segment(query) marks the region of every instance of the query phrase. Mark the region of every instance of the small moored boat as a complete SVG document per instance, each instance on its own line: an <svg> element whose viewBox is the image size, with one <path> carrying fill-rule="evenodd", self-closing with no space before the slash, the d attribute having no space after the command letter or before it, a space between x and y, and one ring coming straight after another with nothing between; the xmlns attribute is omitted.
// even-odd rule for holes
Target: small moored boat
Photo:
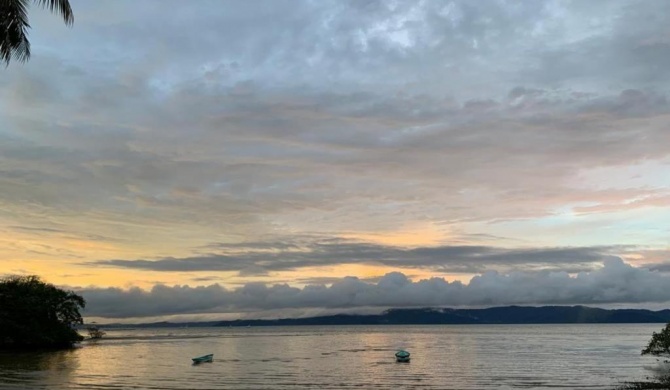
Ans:
<svg viewBox="0 0 670 390"><path fill-rule="evenodd" d="M193 363L196 364L206 362L212 362L213 358L213 354L207 354L209 355L199 356L201 357L192 358Z"/></svg>
<svg viewBox="0 0 670 390"><path fill-rule="evenodd" d="M402 350L396 352L395 356L397 362L401 362L406 363L410 362L410 353L406 351Z"/></svg>

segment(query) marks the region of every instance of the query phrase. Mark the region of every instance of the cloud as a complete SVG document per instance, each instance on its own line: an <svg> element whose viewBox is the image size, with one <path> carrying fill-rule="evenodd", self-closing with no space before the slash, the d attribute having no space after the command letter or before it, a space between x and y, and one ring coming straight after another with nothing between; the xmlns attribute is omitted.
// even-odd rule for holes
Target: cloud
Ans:
<svg viewBox="0 0 670 390"><path fill-rule="evenodd" d="M241 244L221 244L216 246L222 249L227 249L229 253L203 255L184 258L165 258L153 260L104 260L82 263L83 266L96 267L112 267L143 270L172 272L207 271L237 271L242 275L264 275L271 271L295 270L300 268L349 264L380 264L393 267L412 268L428 268L445 272L458 272L473 273L493 269L507 269L521 265L531 268L549 268L580 267L588 269L593 263L617 257L613 253L618 247L548 248L514 249L483 246L444 246L407 248L337 239L297 243L273 243L265 242Z"/></svg>
<svg viewBox="0 0 670 390"><path fill-rule="evenodd" d="M477 272L525 259L578 272L607 257L607 250L557 249L540 253L484 248L459 253L374 247L337 245L299 250L276 248L262 254L260 243L248 254L194 249L214 240L238 241L306 234L335 237L367 233L399 235L417 225L432 227L441 238L472 244L477 233L486 245L502 245L495 235L518 241L537 239L543 247L602 247L612 244L668 246L665 237L631 234L630 220L652 227L667 223L669 187L666 176L670 155L668 62L667 1L648 0L643 8L630 1L471 2L305 1L186 2L171 0L147 2L120 0L106 4L73 2L77 21L71 30L40 8L31 10L33 58L27 65L14 64L0 73L0 199L7 226L21 226L20 233L36 241L51 241L45 255L58 256L73 248L63 237L113 243L108 251L71 254L86 258L111 259L96 264L130 269L236 271L248 276L312 265L360 262ZM656 168L642 170L643 181L620 175L629 166L649 163ZM183 34L191 26L199 26L196 34ZM517 229L525 222L531 234Z"/></svg>
<svg viewBox="0 0 670 390"><path fill-rule="evenodd" d="M666 1L656 0L645 3L645 7L637 7L635 2L621 1L617 2L557 3L556 21L556 39L543 46L536 42L532 64L529 68L529 76L537 81L545 83L563 83L570 82L605 83L610 80L620 84L631 84L667 87L667 71L670 58L670 43L666 27L662 26L663 16L670 12L670 7ZM583 23L588 21L592 23L591 34L586 34ZM594 13L610 16L599 18L593 18ZM567 14L571 15L570 19L557 19ZM572 25L575 29L561 29L561 24L565 27ZM592 77L595 72L599 72L599 77Z"/></svg>
<svg viewBox="0 0 670 390"><path fill-rule="evenodd" d="M85 109L96 114L73 114L67 123L56 124L49 116L15 119L16 139L3 145L3 181L10 189L1 196L17 214L30 215L33 204L45 207L65 224L76 213L106 214L98 228L101 236L111 235L108 218L130 224L176 226L195 223L213 228L224 222L235 235L270 227L260 222L269 218L279 225L298 225L308 231L324 225L333 230L361 228L373 230L430 215L433 220L446 223L544 217L566 203L626 203L628 208L663 207L661 203L627 201L644 196L662 199L668 192L661 188L633 188L602 191L565 185L581 170L598 167L624 165L643 159L664 159L669 136L662 126L669 112L664 96L635 89L591 98L573 98L551 90L514 88L513 99L497 101L485 110L472 102L447 106L443 98L417 95L391 96L373 92L309 92L292 88L267 90L264 86L257 95L239 97L232 87L175 90L166 101L155 102L149 89L142 94L146 110L137 110L138 104L130 102L127 92L101 87L121 108L107 102L105 110ZM88 98L70 102L74 108L92 102ZM590 208L590 212L617 210L606 206ZM128 124L119 123L118 117L128 118Z"/></svg>
<svg viewBox="0 0 670 390"><path fill-rule="evenodd" d="M659 263L657 264L650 264L646 266L649 269L653 271L657 271L663 273L670 273L670 263Z"/></svg>
<svg viewBox="0 0 670 390"><path fill-rule="evenodd" d="M334 282L329 286L319 284L298 288L283 284L269 285L250 283L235 289L227 289L217 284L201 287L155 285L151 290L107 288L90 288L77 290L88 300L85 315L111 318L140 317L203 313L232 313L306 308L341 309L376 307L457 306L527 304L588 304L593 305L623 303L631 304L670 302L670 277L646 269L636 268L615 258L604 262L600 269L571 276L564 272L512 272L505 274L490 272L475 276L468 285L436 278L413 282L400 272L388 273L375 283L363 281L355 277L346 277Z"/></svg>

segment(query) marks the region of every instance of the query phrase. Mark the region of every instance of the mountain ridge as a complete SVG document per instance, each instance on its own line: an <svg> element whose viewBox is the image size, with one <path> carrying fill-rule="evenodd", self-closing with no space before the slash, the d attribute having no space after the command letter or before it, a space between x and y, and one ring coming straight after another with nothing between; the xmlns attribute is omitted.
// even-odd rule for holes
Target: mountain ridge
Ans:
<svg viewBox="0 0 670 390"><path fill-rule="evenodd" d="M162 327L201 327L212 326L221 327L322 325L427 325L450 324L557 324L600 323L670 323L670 309L654 311L645 309L602 309L578 305L579 306L505 306L480 309L464 309L428 307L422 308L391 308L379 314L340 314L299 318L263 319L242 319L222 321L188 322L162 322L139 324L107 324L106 327L131 327L135 328Z"/></svg>

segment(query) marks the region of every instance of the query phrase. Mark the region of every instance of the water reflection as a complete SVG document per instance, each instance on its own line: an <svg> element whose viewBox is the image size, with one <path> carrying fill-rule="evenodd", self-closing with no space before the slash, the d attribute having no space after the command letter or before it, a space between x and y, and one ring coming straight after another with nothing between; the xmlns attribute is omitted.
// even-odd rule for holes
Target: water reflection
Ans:
<svg viewBox="0 0 670 390"><path fill-rule="evenodd" d="M0 382L8 386L17 385L28 385L32 388L46 388L55 387L59 384L70 382L72 376L79 367L79 362L76 348L72 350L54 351L27 352L0 353Z"/></svg>
<svg viewBox="0 0 670 390"><path fill-rule="evenodd" d="M493 388L610 388L620 380L633 380L646 376L639 352L654 325L598 326L423 326L254 328L234 329L229 328L110 331L107 338L77 350L28 354L0 354L0 389L30 388L39 389L108 389L117 388L166 389L230 389L371 388L478 389ZM395 364L394 353L399 347L412 352L411 364ZM192 366L191 357L214 353L214 363Z"/></svg>

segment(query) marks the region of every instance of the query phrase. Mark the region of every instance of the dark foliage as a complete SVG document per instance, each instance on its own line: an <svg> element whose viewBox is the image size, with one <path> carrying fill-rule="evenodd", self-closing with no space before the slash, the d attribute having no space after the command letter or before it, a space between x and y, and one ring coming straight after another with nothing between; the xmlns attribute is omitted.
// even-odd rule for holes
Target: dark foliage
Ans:
<svg viewBox="0 0 670 390"><path fill-rule="evenodd" d="M90 339L100 339L107 333L96 326L90 326L87 328L89 335Z"/></svg>
<svg viewBox="0 0 670 390"><path fill-rule="evenodd" d="M664 375L650 380L637 382L633 382L627 383L623 385L618 388L620 390L636 390L659 389L663 389L667 390L670 389L670 375Z"/></svg>
<svg viewBox="0 0 670 390"><path fill-rule="evenodd" d="M0 0L0 61L5 62L7 65L13 59L22 62L27 61L30 56L30 43L27 37L27 32L30 27L27 14L30 3L35 3L61 15L67 25L71 25L74 19L71 7L68 0Z"/></svg>
<svg viewBox="0 0 670 390"><path fill-rule="evenodd" d="M670 357L670 323L668 323L664 329L659 332L653 332L653 335L646 348L642 350L642 355L650 354L656 356L663 356Z"/></svg>
<svg viewBox="0 0 670 390"><path fill-rule="evenodd" d="M648 355L670 357L670 322L659 332L653 332L652 337L647 346L641 352L642 355ZM647 378L647 381L633 382L627 383L619 388L621 390L632 390L655 389L670 389L670 373L666 372L658 374L655 378Z"/></svg>
<svg viewBox="0 0 670 390"><path fill-rule="evenodd" d="M73 327L83 323L79 310L85 306L84 298L71 291L65 291L42 281L36 276L13 276L0 280L0 348L4 349L23 348L52 348L71 347L73 343L84 339Z"/></svg>

